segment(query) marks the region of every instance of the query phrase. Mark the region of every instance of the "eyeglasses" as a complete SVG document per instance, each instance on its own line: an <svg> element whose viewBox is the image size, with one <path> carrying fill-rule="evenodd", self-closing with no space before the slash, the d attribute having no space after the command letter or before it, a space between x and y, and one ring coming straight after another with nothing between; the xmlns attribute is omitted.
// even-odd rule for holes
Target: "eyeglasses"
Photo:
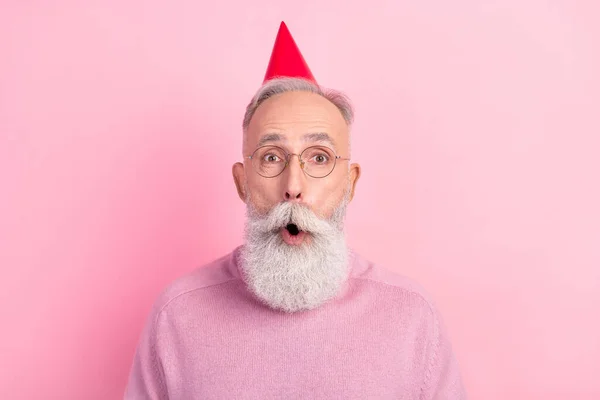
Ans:
<svg viewBox="0 0 600 400"><path fill-rule="evenodd" d="M298 156L302 170L308 175L315 178L323 178L329 175L334 170L337 160L349 160L349 158L344 158L337 156L333 150L324 146L312 146L305 149L299 154L289 153L277 146L268 145L257 148L251 156L247 156L252 162L253 167L258 174L267 178L272 178L281 174L290 162L290 157L294 155Z"/></svg>

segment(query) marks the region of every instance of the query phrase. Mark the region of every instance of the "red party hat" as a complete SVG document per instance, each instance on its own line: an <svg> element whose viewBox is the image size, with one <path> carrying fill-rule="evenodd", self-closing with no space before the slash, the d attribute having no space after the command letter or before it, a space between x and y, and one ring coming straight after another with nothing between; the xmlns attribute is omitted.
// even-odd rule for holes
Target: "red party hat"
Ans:
<svg viewBox="0 0 600 400"><path fill-rule="evenodd" d="M288 29L285 23L282 21L277 35L263 83L275 77L294 77L306 79L316 84L316 81Z"/></svg>

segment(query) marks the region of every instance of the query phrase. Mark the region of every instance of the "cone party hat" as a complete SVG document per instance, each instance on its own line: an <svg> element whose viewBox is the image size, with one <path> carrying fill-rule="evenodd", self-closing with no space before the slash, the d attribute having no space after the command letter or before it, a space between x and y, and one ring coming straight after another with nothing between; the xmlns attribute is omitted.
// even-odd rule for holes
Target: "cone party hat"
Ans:
<svg viewBox="0 0 600 400"><path fill-rule="evenodd" d="M263 83L271 79L278 77L290 77L303 78L316 84L317 83L314 77L290 33L285 23L282 20L274 45Z"/></svg>

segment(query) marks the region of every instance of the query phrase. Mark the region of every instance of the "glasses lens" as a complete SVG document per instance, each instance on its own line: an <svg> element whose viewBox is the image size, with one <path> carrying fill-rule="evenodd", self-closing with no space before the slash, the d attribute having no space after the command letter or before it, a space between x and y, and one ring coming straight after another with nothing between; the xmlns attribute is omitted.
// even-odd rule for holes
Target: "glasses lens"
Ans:
<svg viewBox="0 0 600 400"><path fill-rule="evenodd" d="M304 150L301 157L304 162L304 169L307 174L313 177L319 178L320 177L324 177L331 173L335 165L336 160L335 155L331 149L321 146L313 146L315 147L310 147Z"/></svg>
<svg viewBox="0 0 600 400"><path fill-rule="evenodd" d="M265 146L256 150L252 157L253 166L258 174L265 177L273 177L279 175L285 167L286 163L286 155L282 148L274 146Z"/></svg>

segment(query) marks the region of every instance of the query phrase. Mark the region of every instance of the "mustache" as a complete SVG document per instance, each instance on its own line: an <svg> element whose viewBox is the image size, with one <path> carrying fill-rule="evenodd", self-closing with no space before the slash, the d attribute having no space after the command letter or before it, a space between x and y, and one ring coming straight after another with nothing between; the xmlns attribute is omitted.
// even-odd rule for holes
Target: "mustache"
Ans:
<svg viewBox="0 0 600 400"><path fill-rule="evenodd" d="M282 202L273 207L266 215L259 215L255 212L251 212L249 216L253 223L254 228L264 233L273 233L278 231L289 224L295 224L301 230L314 235L325 235L337 230L333 221L320 218L308 207L299 203Z"/></svg>

